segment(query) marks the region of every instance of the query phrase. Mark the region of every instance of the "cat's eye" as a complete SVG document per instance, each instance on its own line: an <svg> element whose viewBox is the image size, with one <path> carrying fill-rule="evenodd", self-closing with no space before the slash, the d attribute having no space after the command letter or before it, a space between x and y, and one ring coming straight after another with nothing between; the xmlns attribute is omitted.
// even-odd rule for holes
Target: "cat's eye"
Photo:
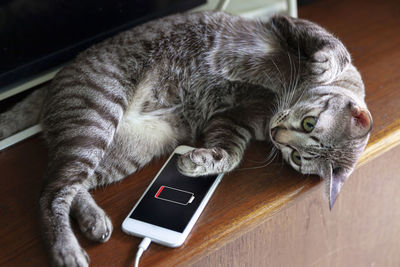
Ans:
<svg viewBox="0 0 400 267"><path fill-rule="evenodd" d="M304 130L308 133L313 131L317 123L317 118L312 116L307 116L309 117L304 118L302 122L302 126Z"/></svg>
<svg viewBox="0 0 400 267"><path fill-rule="evenodd" d="M301 157L299 152L295 150L294 149L291 155L291 158L292 160L295 164L300 166L301 164Z"/></svg>

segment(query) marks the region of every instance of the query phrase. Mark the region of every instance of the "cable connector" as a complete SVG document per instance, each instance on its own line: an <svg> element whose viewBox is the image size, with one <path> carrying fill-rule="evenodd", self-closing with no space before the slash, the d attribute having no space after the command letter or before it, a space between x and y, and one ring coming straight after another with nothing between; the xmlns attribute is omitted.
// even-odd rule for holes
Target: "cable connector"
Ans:
<svg viewBox="0 0 400 267"><path fill-rule="evenodd" d="M151 242L151 239L147 237L145 237L141 242L138 247L138 250L136 254L134 265L134 267L138 267L140 258L143 253L149 246Z"/></svg>

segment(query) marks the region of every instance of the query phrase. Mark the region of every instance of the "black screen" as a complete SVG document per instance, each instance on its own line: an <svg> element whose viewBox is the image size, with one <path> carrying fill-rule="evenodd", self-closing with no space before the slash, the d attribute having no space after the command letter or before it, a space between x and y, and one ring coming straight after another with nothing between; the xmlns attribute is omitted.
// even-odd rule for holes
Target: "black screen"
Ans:
<svg viewBox="0 0 400 267"><path fill-rule="evenodd" d="M219 175L213 175L197 177L190 177L182 175L176 168L178 154L174 154L171 159L160 174L157 179L151 186L131 215L130 218L138 220L182 233L197 209L206 194L218 176Z"/></svg>

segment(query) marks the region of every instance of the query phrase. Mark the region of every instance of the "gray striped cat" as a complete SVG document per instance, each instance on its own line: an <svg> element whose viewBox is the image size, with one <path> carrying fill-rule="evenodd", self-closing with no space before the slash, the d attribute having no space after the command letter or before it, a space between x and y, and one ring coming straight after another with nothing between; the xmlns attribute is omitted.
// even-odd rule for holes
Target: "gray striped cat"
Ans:
<svg viewBox="0 0 400 267"><path fill-rule="evenodd" d="M48 89L42 112L42 122L45 139L49 148L49 160L44 188L40 200L42 227L49 247L53 266L88 266L89 258L80 246L71 228L69 216L75 217L84 235L90 239L101 242L108 241L112 231L111 221L88 193L89 189L115 182L134 172L156 157L172 151L179 144L192 144L202 137L203 147L183 155L178 162L178 168L183 173L191 176L232 171L240 163L246 146L251 139L270 140L290 165L302 174L317 174L326 181L330 206L332 206L342 185L353 170L367 142L372 125L372 119L364 101L364 85L358 72L352 64L349 53L339 40L319 26L308 21L276 15L267 21L249 20L219 12L204 12L172 16L151 22L122 33L87 50L57 74ZM277 102L273 108L270 103L272 91Z"/></svg>

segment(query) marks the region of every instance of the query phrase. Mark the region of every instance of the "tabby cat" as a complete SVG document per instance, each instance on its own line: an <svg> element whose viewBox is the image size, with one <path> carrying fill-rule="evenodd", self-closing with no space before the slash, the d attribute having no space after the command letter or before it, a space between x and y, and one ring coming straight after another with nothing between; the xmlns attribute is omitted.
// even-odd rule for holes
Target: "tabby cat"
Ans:
<svg viewBox="0 0 400 267"><path fill-rule="evenodd" d="M232 171L240 162L250 139L270 140L281 153L286 162L302 174L317 174L326 181L330 206L332 206L342 185L353 170L367 142L372 125L372 119L364 101L364 85L358 72L352 64L349 53L340 41L321 27L308 21L284 16L275 16L266 21L250 20L218 12L201 12L176 15L153 21L120 34L86 50L58 73L48 88L42 111L42 125L49 152L46 180L40 199L41 223L49 247L53 266L87 266L89 262L87 254L79 245L70 225L70 215L76 218L82 232L88 238L102 243L109 239L113 228L109 218L93 199L88 190L120 180L144 166L155 157L171 152L179 144L192 144L201 137L204 146L181 156L177 166L182 173L191 176ZM270 106L271 91L276 98L275 107Z"/></svg>

